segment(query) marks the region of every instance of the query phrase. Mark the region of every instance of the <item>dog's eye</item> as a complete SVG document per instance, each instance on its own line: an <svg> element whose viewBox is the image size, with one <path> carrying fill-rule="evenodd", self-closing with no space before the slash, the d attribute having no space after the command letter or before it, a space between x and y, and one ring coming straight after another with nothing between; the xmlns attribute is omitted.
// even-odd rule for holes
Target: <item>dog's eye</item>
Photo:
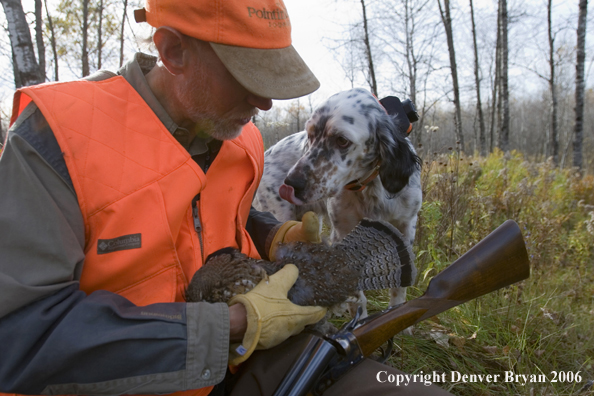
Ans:
<svg viewBox="0 0 594 396"><path fill-rule="evenodd" d="M352 142L342 136L338 136L336 139L336 144L341 148L346 148L350 146Z"/></svg>

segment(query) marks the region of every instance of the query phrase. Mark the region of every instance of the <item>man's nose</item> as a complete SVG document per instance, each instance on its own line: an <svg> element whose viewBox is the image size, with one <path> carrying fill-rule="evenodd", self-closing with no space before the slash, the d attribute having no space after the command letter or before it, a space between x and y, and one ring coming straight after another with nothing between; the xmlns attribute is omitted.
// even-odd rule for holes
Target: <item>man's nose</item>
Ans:
<svg viewBox="0 0 594 396"><path fill-rule="evenodd" d="M269 110L272 106L272 100L267 98L261 97L254 94L249 94L248 97L248 103L257 108L261 110L265 111Z"/></svg>

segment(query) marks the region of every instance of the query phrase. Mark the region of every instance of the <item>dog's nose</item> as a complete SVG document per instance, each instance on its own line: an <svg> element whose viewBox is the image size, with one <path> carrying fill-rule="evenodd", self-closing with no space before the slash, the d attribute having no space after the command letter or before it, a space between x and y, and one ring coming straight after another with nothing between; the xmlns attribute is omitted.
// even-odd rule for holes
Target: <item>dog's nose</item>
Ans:
<svg viewBox="0 0 594 396"><path fill-rule="evenodd" d="M295 196L300 198L302 197L302 193L305 189L306 185L306 181L305 179L300 177L296 177L295 175L288 175L284 181L285 184L289 186L294 187L293 188L295 192Z"/></svg>

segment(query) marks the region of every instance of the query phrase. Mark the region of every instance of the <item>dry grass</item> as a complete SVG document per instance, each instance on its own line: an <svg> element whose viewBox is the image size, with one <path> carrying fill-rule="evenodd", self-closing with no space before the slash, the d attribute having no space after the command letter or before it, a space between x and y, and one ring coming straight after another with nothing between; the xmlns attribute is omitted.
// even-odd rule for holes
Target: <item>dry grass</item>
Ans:
<svg viewBox="0 0 594 396"><path fill-rule="evenodd" d="M548 163L540 164L529 163L518 152L505 156L500 151L485 158L462 157L453 148L450 155L434 155L425 162L423 170L424 203L420 216L415 247L419 276L417 286L411 289L412 296L420 296L434 276L507 219L514 219L522 229L531 261L531 277L525 281L457 307L433 319L416 326L413 337L398 335L390 364L408 373L446 373L447 383L440 385L457 395L579 395L593 394L592 389L580 391L588 381L594 378L594 179L590 176L582 177L574 171L556 169ZM500 374L499 382L454 383L450 381L452 370L464 374ZM546 383L504 382L506 371L527 375L546 375ZM375 309L386 308L388 300L387 292L378 292L371 297ZM581 381L571 380L552 382L554 371L581 375Z"/></svg>

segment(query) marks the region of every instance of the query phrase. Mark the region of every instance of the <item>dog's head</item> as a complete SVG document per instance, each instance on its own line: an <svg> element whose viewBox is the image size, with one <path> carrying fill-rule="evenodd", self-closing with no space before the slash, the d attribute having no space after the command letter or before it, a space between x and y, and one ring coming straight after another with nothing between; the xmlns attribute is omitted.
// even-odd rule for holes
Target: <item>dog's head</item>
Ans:
<svg viewBox="0 0 594 396"><path fill-rule="evenodd" d="M373 175L375 169L379 168L379 177L384 188L391 195L396 194L408 183L408 179L421 163L406 138L398 129L393 118L389 116L376 98L367 91L359 88L335 94L317 108L306 124L308 147L304 155L290 170L279 192L283 198L297 205L313 202L336 195L347 186L357 181L362 181Z"/></svg>

